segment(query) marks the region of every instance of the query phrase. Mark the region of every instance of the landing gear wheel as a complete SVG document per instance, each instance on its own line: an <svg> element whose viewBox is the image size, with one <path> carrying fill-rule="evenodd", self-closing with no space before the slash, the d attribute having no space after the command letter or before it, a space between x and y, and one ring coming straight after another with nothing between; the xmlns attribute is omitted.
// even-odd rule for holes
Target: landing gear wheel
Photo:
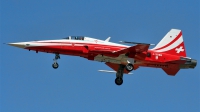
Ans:
<svg viewBox="0 0 200 112"><path fill-rule="evenodd" d="M125 68L126 68L126 70L130 72L131 71L134 69L133 64L127 64Z"/></svg>
<svg viewBox="0 0 200 112"><path fill-rule="evenodd" d="M119 77L118 76L115 80L116 85L121 85L123 83L123 79Z"/></svg>
<svg viewBox="0 0 200 112"><path fill-rule="evenodd" d="M59 66L60 65L56 62L52 64L52 67L55 69L57 69Z"/></svg>

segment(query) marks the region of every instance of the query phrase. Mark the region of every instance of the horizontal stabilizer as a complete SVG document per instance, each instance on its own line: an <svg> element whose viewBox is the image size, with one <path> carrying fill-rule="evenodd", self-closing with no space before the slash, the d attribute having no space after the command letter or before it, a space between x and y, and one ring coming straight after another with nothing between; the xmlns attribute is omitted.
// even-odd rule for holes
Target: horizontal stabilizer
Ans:
<svg viewBox="0 0 200 112"><path fill-rule="evenodd" d="M112 73L116 73L116 71L103 70L97 70L100 72ZM132 73L127 73L130 74L134 74Z"/></svg>
<svg viewBox="0 0 200 112"><path fill-rule="evenodd" d="M166 68L162 68L165 72L166 73L171 76L175 76L178 72L180 69L181 68L170 68L172 69Z"/></svg>
<svg viewBox="0 0 200 112"><path fill-rule="evenodd" d="M137 44L150 45L156 45L154 44L144 43L132 42L122 41L118 41L121 43L133 44Z"/></svg>

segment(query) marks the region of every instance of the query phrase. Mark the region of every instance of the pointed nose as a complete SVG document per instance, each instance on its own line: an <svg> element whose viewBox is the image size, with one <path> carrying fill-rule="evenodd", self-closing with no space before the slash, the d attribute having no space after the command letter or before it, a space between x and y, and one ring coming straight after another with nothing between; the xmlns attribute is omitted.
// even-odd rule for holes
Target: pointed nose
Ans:
<svg viewBox="0 0 200 112"><path fill-rule="evenodd" d="M25 44L20 42L18 43L8 43L8 45L20 48L25 48Z"/></svg>

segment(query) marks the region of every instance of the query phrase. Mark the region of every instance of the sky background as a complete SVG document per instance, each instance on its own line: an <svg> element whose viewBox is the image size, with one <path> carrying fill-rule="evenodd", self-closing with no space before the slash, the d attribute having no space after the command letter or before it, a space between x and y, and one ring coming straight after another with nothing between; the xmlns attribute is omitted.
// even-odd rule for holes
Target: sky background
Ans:
<svg viewBox="0 0 200 112"><path fill-rule="evenodd" d="M24 0L0 0L0 6L0 60L1 65L0 68L0 106L1 112L64 112L77 111L100 112L104 111L111 112L134 112L200 112L200 68L199 63L195 69L182 70L174 77L166 75L161 69L147 68L140 68L133 72L134 75L124 75L124 82L122 86L118 86L114 84L115 74L110 74L98 72L99 69L112 70L103 63L89 61L84 58L60 55L62 59L58 60L60 67L55 70L52 66L54 55L45 53L38 53L13 47L3 44L4 43L38 40L58 39L66 37L70 35L80 35L98 38L103 40L110 36L112 42L118 42L122 40L135 42L152 43L157 44L171 28L176 28L182 30L188 57L191 57L200 61L200 56L199 52L200 48L200 5L199 0L153 0L149 1L139 0L81 0L61 0L57 1L47 0L34 0L30 1Z"/></svg>

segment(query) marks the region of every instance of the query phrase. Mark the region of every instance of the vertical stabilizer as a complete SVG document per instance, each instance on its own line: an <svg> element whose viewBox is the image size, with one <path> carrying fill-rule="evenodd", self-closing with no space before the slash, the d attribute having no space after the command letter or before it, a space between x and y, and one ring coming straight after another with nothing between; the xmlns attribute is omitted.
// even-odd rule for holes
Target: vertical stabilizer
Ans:
<svg viewBox="0 0 200 112"><path fill-rule="evenodd" d="M182 33L182 31L178 29L171 29L163 38L156 46L156 47L151 50L156 50L154 51L159 52L175 55L182 56L186 57L186 51L183 38Z"/></svg>

